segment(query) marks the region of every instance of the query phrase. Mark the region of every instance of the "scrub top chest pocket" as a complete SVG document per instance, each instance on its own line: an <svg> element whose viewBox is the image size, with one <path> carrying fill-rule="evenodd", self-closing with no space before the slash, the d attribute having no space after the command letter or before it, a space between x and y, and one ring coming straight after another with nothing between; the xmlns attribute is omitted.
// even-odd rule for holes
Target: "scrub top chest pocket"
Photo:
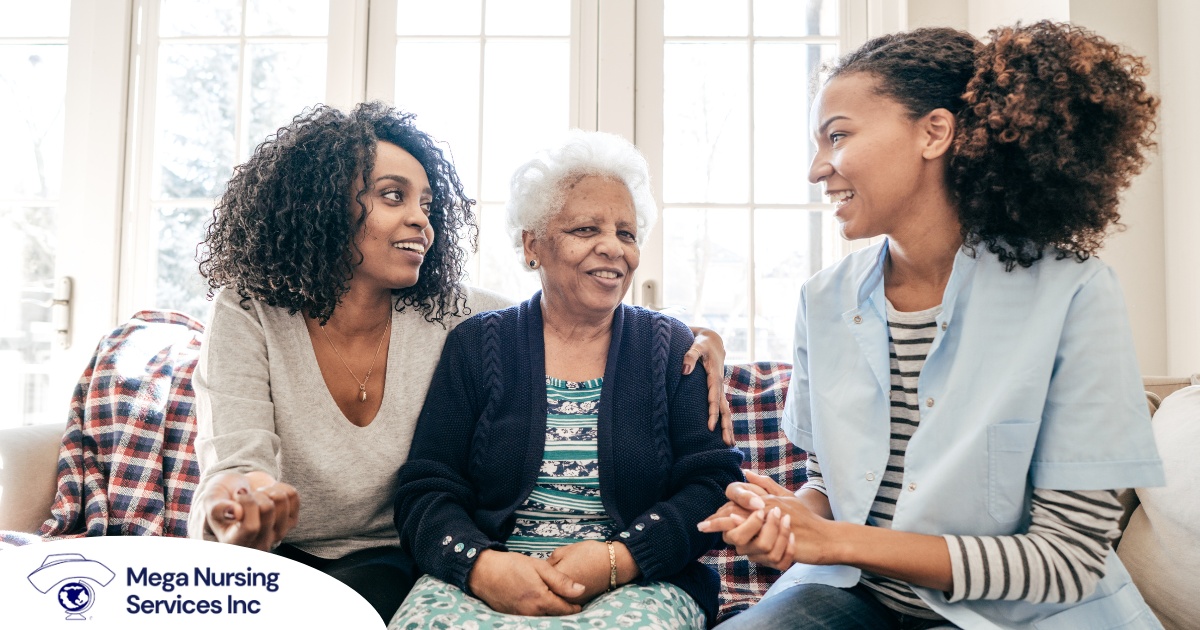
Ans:
<svg viewBox="0 0 1200 630"><path fill-rule="evenodd" d="M1030 465L1036 444L1041 423L1037 421L1014 420L993 425L988 428L988 507L990 516L999 523L1012 524L1026 515L1026 501L1032 490L1027 482Z"/></svg>

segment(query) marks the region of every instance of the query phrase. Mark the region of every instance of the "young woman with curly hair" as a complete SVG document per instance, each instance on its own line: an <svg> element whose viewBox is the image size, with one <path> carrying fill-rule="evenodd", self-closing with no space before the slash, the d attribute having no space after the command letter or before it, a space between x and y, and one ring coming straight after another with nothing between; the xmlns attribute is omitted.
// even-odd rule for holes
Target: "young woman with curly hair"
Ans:
<svg viewBox="0 0 1200 630"><path fill-rule="evenodd" d="M465 233L472 241L476 230L469 199L452 165L432 138L414 126L413 116L380 103L366 103L347 114L325 105L308 110L257 147L253 156L235 170L209 227L199 268L217 297L194 381L197 397L198 434L195 445L202 475L188 520L191 535L276 552L324 571L358 591L387 621L400 605L416 577L410 556L401 551L392 516L398 471L407 456L418 416L448 332L471 314L510 306L508 298L460 285L468 252L459 241ZM719 373L724 353L720 338L707 330L690 351L689 372L699 359ZM710 401L724 398L719 377L710 383ZM726 411L722 427L731 434ZM709 404L714 417L721 407Z"/></svg>
<svg viewBox="0 0 1200 630"><path fill-rule="evenodd" d="M1144 164L1157 104L1142 83L1143 61L1079 27L1044 22L992 31L989 44L952 29L924 29L876 38L835 63L812 108L816 152L808 178L824 186L846 238L886 237L806 282L798 309L794 369L785 415L788 436L809 453L807 483L795 494L757 475L727 488L728 503L699 527L719 532L742 553L786 572L761 602L724 624L730 628L924 628L940 626L1020 628L1160 627L1112 549L1121 511L1116 489L1165 483L1150 427L1125 307L1114 272L1093 256L1118 218L1119 193Z"/></svg>

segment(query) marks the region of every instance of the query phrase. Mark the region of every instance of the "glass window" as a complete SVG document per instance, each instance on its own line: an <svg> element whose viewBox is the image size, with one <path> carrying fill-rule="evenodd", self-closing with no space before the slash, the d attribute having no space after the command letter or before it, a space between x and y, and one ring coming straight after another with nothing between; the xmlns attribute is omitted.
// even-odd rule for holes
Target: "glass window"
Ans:
<svg viewBox="0 0 1200 630"><path fill-rule="evenodd" d="M149 190L141 206L150 215L149 239L142 240L143 283L153 285L152 298L156 307L178 310L205 320L211 304L206 299L207 287L197 270L196 248L234 166L248 158L258 144L304 109L325 100L329 0L160 0L153 119L153 144Z"/></svg>
<svg viewBox="0 0 1200 630"><path fill-rule="evenodd" d="M508 238L503 211L510 177L514 169L570 126L571 3L560 0L484 0L429 3L422 0L402 0L398 3L395 88L394 102L400 108L417 114L417 125L442 143L451 156L468 195L478 200L475 210L479 229L479 250L468 266L468 282L519 300L541 288L534 274L523 272L522 257Z"/></svg>
<svg viewBox="0 0 1200 630"><path fill-rule="evenodd" d="M0 152L0 267L8 271L0 276L0 428L57 421L65 417L62 409L48 408L51 349L55 337L50 318L56 247L56 229L61 189L69 16L69 0L39 2L7 2L0 5L0 136L4 150Z"/></svg>
<svg viewBox="0 0 1200 630"><path fill-rule="evenodd" d="M716 330L725 340L728 363L767 360L790 361L795 312L801 283L835 257L825 238L835 227L823 208L819 188L806 182L811 153L807 117L817 68L838 54L836 0L760 0L724 1L664 0L663 25L662 187L663 193L663 306L679 309L684 320Z"/></svg>

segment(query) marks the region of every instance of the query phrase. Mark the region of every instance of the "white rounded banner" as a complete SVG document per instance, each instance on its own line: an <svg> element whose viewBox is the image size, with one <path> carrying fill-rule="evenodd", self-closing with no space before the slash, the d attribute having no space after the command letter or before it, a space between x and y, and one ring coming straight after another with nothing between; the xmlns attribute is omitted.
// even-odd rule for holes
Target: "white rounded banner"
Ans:
<svg viewBox="0 0 1200 630"><path fill-rule="evenodd" d="M15 628L45 628L68 627L78 630L141 627L252 629L280 627L326 627L377 630L385 625L371 606L349 587L317 570L277 555L231 545L187 539L141 536L110 536L48 542L0 550L0 626Z"/></svg>

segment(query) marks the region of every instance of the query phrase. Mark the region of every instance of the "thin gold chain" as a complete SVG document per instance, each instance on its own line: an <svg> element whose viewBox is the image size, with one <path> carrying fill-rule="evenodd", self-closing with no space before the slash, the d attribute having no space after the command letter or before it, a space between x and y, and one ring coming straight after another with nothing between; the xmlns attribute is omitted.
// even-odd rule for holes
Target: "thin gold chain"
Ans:
<svg viewBox="0 0 1200 630"><path fill-rule="evenodd" d="M385 325L384 331L380 338L370 366L366 374L364 379L360 380L344 359L332 341L323 324L320 327L329 344L343 365L351 375L359 386L359 401L365 403L367 399L366 389L366 385L372 373L384 340L387 336L390 326L391 318L390 313Z"/></svg>

